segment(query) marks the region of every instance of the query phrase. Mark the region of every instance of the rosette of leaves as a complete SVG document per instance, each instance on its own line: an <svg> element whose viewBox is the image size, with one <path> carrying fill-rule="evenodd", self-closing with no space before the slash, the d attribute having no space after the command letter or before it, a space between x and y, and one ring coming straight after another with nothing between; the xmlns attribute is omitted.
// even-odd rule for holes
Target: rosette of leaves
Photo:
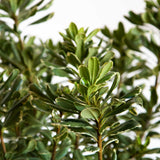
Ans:
<svg viewBox="0 0 160 160"><path fill-rule="evenodd" d="M54 0L50 0L46 3L43 2L43 0L34 1L30 0L22 1L24 0L1 0L0 7L0 18L1 16L0 25L0 45L2 46L0 50L0 56L2 60L0 64L2 68L6 69L7 68L11 70L11 72L14 68L18 68L22 74L26 77L27 81L30 83L36 80L36 77L41 77L43 79L42 73L47 72L43 66L41 66L41 62L40 59L45 57L45 51L42 41L40 45L38 45L35 42L36 37L22 36L22 32L20 29L21 24L25 23L30 19L34 22L27 24L29 25L33 25L41 23L46 21L51 18L52 18L53 14L54 13L50 13L41 18L34 21L31 19L36 19L37 14L40 12L47 10L51 5L53 1ZM50 77L49 76L47 78L43 78L50 81Z"/></svg>
<svg viewBox="0 0 160 160"><path fill-rule="evenodd" d="M75 68L78 70L79 65L83 64L87 64L90 57L95 56L99 59L101 64L110 60L113 58L113 53L109 53L108 49L106 50L101 51L100 47L101 43L101 41L97 44L92 40L94 39L96 34L100 31L100 29L96 29L88 33L88 29L80 28L78 30L78 28L75 23L72 22L66 30L66 33L60 33L60 34L63 38L63 42L59 42L57 46L53 44L52 40L48 40L46 44L47 49L47 53L53 57L50 63L44 60L44 64L52 69L54 75L62 77L68 77L70 81L72 80L73 82L77 80L78 80L78 76L76 79L77 73L72 69ZM72 76L70 75L74 75L74 79Z"/></svg>

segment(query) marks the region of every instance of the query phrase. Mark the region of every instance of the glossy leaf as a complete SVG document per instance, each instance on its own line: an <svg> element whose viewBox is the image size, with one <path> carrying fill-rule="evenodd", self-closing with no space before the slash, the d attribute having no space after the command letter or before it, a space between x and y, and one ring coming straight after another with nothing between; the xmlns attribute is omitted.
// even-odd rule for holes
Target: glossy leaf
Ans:
<svg viewBox="0 0 160 160"><path fill-rule="evenodd" d="M73 23L70 23L69 27L69 31L71 35L71 36L74 40L76 35L77 35L78 31L78 29L76 25L74 24L76 23L71 22Z"/></svg>
<svg viewBox="0 0 160 160"><path fill-rule="evenodd" d="M92 83L93 85L96 80L97 74L98 76L99 68L99 62L97 58L95 57L93 57L89 59L88 64L88 68L91 81L91 85Z"/></svg>
<svg viewBox="0 0 160 160"><path fill-rule="evenodd" d="M98 77L96 81L100 81L99 80L104 78L106 75L111 69L113 65L113 63L111 60L110 62L106 62L100 69Z"/></svg>
<svg viewBox="0 0 160 160"><path fill-rule="evenodd" d="M90 82L90 77L89 73L88 68L83 65L81 65L80 67L79 65L78 71L79 69L80 77L85 79L86 80Z"/></svg>

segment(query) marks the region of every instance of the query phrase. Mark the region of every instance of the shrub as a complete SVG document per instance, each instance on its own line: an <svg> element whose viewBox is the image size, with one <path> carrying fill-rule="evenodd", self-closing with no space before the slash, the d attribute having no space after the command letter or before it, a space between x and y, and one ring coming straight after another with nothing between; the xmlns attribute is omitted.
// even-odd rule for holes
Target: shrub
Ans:
<svg viewBox="0 0 160 160"><path fill-rule="evenodd" d="M45 3L41 0L37 1L29 0L1 0L0 7L0 55L1 59L0 90L0 137L1 141L0 150L0 158L3 160L20 160L24 159L29 160L59 160L64 159L87 160L98 159L127 160L131 159L142 160L147 160L152 159L150 155L154 153L160 153L160 148L149 146L154 138L159 138L159 133L157 129L159 125L159 78L160 61L159 46L157 39L157 33L159 30L159 12L160 4L159 0L156 1L146 0L146 8L143 13L137 14L131 10L126 18L132 23L136 25L127 32L124 26L120 21L117 29L113 30L108 29L106 25L103 29L96 29L88 33L88 29L83 28L78 28L75 23L71 22L65 33L60 33L63 39L63 41L56 44L50 39L45 42L40 41L36 43L37 37L22 36L22 32L18 27L24 22L31 18L36 17L38 13L48 9L52 4L52 0ZM29 25L35 25L46 21L52 17L54 13L49 13L43 17L30 23ZM154 84L150 83L150 78L154 78ZM57 82L57 77L61 78L61 82ZM144 84L149 81L148 85Z"/></svg>

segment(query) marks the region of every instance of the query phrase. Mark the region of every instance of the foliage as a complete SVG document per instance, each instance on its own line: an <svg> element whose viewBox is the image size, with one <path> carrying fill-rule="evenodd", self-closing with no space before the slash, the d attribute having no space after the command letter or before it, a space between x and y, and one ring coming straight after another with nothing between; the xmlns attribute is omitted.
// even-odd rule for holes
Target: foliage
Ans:
<svg viewBox="0 0 160 160"><path fill-rule="evenodd" d="M51 39L45 42L40 41L36 43L37 37L23 36L20 27L22 23L36 16L39 12L43 12L49 8L52 4L52 0L50 0L46 3L42 0L37 1L31 0L0 0L0 6L0 41L1 46L0 51L1 62L0 63L1 68L0 81L0 131L0 159L5 160L20 159L33 160L61 160L65 159L88 160L96 159L100 160L105 159L122 160L135 159L140 160L151 159L148 155L155 153L160 153L160 148L150 148L149 146L154 138L159 138L159 134L157 130L159 126L159 98L158 94L159 86L159 74L160 64L159 45L157 41L155 30L151 31L147 24L159 30L159 13L160 1L155 1L147 0L144 13L136 14L131 11L126 18L136 26L125 32L124 25L120 22L118 25L118 29L111 31L106 26L101 29L96 29L88 33L88 29L82 28L78 28L72 21L64 34L60 33L64 41L54 44ZM46 21L53 17L53 13L49 13L43 17L32 22L28 25L35 25ZM155 83L145 87L145 83L151 78L155 78ZM56 77L62 78L62 82L56 83ZM154 64L148 57L148 51L151 58L155 59ZM94 40L98 34L96 42ZM8 20L12 22L8 24ZM99 35L100 31L103 35ZM130 136L131 132L134 136Z"/></svg>

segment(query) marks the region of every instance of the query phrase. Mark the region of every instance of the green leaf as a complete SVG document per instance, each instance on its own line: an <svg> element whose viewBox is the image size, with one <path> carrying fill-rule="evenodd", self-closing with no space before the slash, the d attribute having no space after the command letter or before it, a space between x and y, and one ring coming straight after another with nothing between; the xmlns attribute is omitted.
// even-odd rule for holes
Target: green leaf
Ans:
<svg viewBox="0 0 160 160"><path fill-rule="evenodd" d="M22 79L19 77L17 77L14 82L12 86L11 85L11 90L4 96L0 103L0 105L7 103L11 97L14 92L18 90L22 82Z"/></svg>
<svg viewBox="0 0 160 160"><path fill-rule="evenodd" d="M89 105L79 102L80 103L76 102L74 104L77 110L80 111L81 111L87 107L91 107Z"/></svg>
<svg viewBox="0 0 160 160"><path fill-rule="evenodd" d="M83 78L89 82L90 82L90 78L88 68L83 65L80 65L78 69L79 71L80 77Z"/></svg>
<svg viewBox="0 0 160 160"><path fill-rule="evenodd" d="M46 147L43 142L39 141L37 141L37 146L36 146L38 154L39 154L42 159L43 160L47 160L51 159L51 154L46 148Z"/></svg>
<svg viewBox="0 0 160 160"><path fill-rule="evenodd" d="M117 150L113 149L112 160L117 160L117 156L116 151Z"/></svg>
<svg viewBox="0 0 160 160"><path fill-rule="evenodd" d="M137 87L135 88L131 91L123 96L122 98L132 98L138 96L141 92L142 91L140 87Z"/></svg>
<svg viewBox="0 0 160 160"><path fill-rule="evenodd" d="M56 104L65 110L68 111L76 112L77 110L75 107L73 102L65 98L59 97L60 98L56 98Z"/></svg>
<svg viewBox="0 0 160 160"><path fill-rule="evenodd" d="M83 150L86 152L95 153L99 151L99 147L91 146L87 147Z"/></svg>
<svg viewBox="0 0 160 160"><path fill-rule="evenodd" d="M98 108L94 107L89 107L91 108L87 108L83 110L82 109L81 116L86 119L90 119L97 120L97 122L100 115L100 112Z"/></svg>
<svg viewBox="0 0 160 160"><path fill-rule="evenodd" d="M53 2L53 0L51 0L41 8L38 10L41 11L45 10L49 8L50 8ZM44 0L42 0L42 1L43 1Z"/></svg>
<svg viewBox="0 0 160 160"><path fill-rule="evenodd" d="M86 58L85 59L85 65L89 64L88 63L88 60L92 57L97 55L98 53L98 48L94 47L90 48L89 49L88 54Z"/></svg>
<svg viewBox="0 0 160 160"><path fill-rule="evenodd" d="M155 104L156 106L158 99L158 97L157 92L155 87L151 87L151 98L150 102L152 107L154 107Z"/></svg>
<svg viewBox="0 0 160 160"><path fill-rule="evenodd" d="M36 142L33 138L32 140L30 140L27 146L27 148L22 152L24 153L22 154L31 152L35 149L36 143Z"/></svg>
<svg viewBox="0 0 160 160"><path fill-rule="evenodd" d="M131 22L131 23L139 25L143 25L143 22L140 14L136 14L132 11L129 12L129 17L125 16L125 18Z"/></svg>
<svg viewBox="0 0 160 160"><path fill-rule="evenodd" d="M133 129L140 126L140 124L136 121L131 119L131 120L128 121L123 123L124 124L121 124L118 126L114 128L109 131L108 130L108 135L115 135L123 132L128 130Z"/></svg>
<svg viewBox="0 0 160 160"><path fill-rule="evenodd" d="M136 98L134 99L128 100L128 101L124 103L123 104L123 101L121 105L116 107L112 110L110 111L106 110L104 113L104 116L109 117L107 116L115 115L121 113L127 109L134 103L136 102Z"/></svg>
<svg viewBox="0 0 160 160"><path fill-rule="evenodd" d="M111 60L114 56L114 52L110 51L109 51L101 58L100 59L100 63L102 64Z"/></svg>
<svg viewBox="0 0 160 160"><path fill-rule="evenodd" d="M17 7L17 1L19 0L9 0L11 5L11 8L14 13L16 13Z"/></svg>
<svg viewBox="0 0 160 160"><path fill-rule="evenodd" d="M24 105L27 100L29 96L29 94L26 95L20 99L20 100L15 103L14 102L11 108L6 114L4 124L5 127L11 126L12 125L19 121L21 116L21 111L20 113L21 109L21 106Z"/></svg>
<svg viewBox="0 0 160 160"><path fill-rule="evenodd" d="M88 64L88 68L90 76L90 80L91 84L95 84L94 83L96 80L97 74L98 76L99 68L99 62L97 58L95 57L93 57L89 59Z"/></svg>
<svg viewBox="0 0 160 160"><path fill-rule="evenodd" d="M75 36L78 34L78 30L77 27L75 23L71 22L69 26L69 32L73 40L74 38L75 40Z"/></svg>
<svg viewBox="0 0 160 160"><path fill-rule="evenodd" d="M102 80L111 69L113 65L113 63L111 60L110 62L106 62L101 68L99 72L98 78L97 78L96 82L100 80L101 78Z"/></svg>
<svg viewBox="0 0 160 160"><path fill-rule="evenodd" d="M125 32L123 24L120 22L118 26L118 29L113 32L115 37L119 40L122 40L125 34Z"/></svg>
<svg viewBox="0 0 160 160"><path fill-rule="evenodd" d="M85 43L89 42L92 38L94 36L100 31L100 29L96 29L94 30L86 37L85 42Z"/></svg>
<svg viewBox="0 0 160 160"><path fill-rule="evenodd" d="M83 127L84 128L89 128L87 127L91 128L89 124L85 121L82 119L65 119L63 120L62 120L61 124L66 125L68 127L75 128L79 128Z"/></svg>
<svg viewBox="0 0 160 160"><path fill-rule="evenodd" d="M78 91L85 97L87 94L87 87L81 84L78 84L77 87L78 87Z"/></svg>
<svg viewBox="0 0 160 160"><path fill-rule="evenodd" d="M109 90L107 95L106 98L107 99L115 88L116 88L119 83L120 79L120 74L117 72L115 75L115 77L111 87Z"/></svg>
<svg viewBox="0 0 160 160"><path fill-rule="evenodd" d="M103 144L103 149L104 151L105 147L114 142L117 143L119 142L119 140L114 138L115 139L110 139Z"/></svg>
<svg viewBox="0 0 160 160"><path fill-rule="evenodd" d="M109 38L113 37L112 36L111 33L107 27L106 25L101 31L103 34Z"/></svg>
<svg viewBox="0 0 160 160"><path fill-rule="evenodd" d="M36 84L32 84L29 86L30 90L43 99L45 99L45 100L50 102L49 97L45 95L41 88Z"/></svg>
<svg viewBox="0 0 160 160"><path fill-rule="evenodd" d="M67 144L63 143L65 144L62 143L62 147L61 145L59 152L58 150L55 157L55 160L60 160L64 157L66 156L69 151L70 145L66 143ZM68 139L65 140L70 141Z"/></svg>
<svg viewBox="0 0 160 160"><path fill-rule="evenodd" d="M28 25L32 25L41 23L46 21L50 19L54 16L54 15L53 11L52 13L50 13L47 15L34 22L33 22L30 24Z"/></svg>
<svg viewBox="0 0 160 160"><path fill-rule="evenodd" d="M2 90L9 88L12 81L18 76L19 72L19 70L17 69L13 70L12 72L5 83L0 87L0 94L4 91Z"/></svg>
<svg viewBox="0 0 160 160"><path fill-rule="evenodd" d="M74 159L77 160L86 160L85 157L84 157L79 149L75 149L77 150L74 150L73 155Z"/></svg>
<svg viewBox="0 0 160 160"><path fill-rule="evenodd" d="M114 77L116 74L115 72L111 72L107 74L102 78L96 81L96 84L99 84L104 83Z"/></svg>
<svg viewBox="0 0 160 160"><path fill-rule="evenodd" d="M74 54L70 52L68 52L67 55L66 60L71 64L76 67L78 67L81 63L77 56Z"/></svg>
<svg viewBox="0 0 160 160"><path fill-rule="evenodd" d="M75 53L79 60L82 61L84 57L85 52L84 49L84 35L82 34L78 34L77 36L76 34L75 41L77 45L76 50L76 52Z"/></svg>
<svg viewBox="0 0 160 160"><path fill-rule="evenodd" d="M38 110L42 112L51 112L53 108L52 107L51 105L46 103L43 101L39 99L40 100L33 100L31 101L31 105Z"/></svg>

